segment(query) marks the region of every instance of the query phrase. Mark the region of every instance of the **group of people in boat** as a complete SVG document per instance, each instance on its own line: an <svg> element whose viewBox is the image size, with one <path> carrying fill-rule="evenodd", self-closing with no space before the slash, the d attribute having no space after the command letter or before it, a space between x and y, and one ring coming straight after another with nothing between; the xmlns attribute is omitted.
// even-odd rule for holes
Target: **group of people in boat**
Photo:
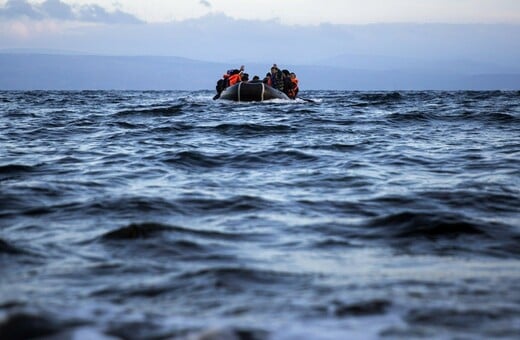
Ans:
<svg viewBox="0 0 520 340"><path fill-rule="evenodd" d="M214 98L215 99L219 98L221 93L228 87L232 86L240 82L262 82L286 94L291 99L295 99L299 93L298 80L295 73L286 69L280 70L276 64L273 64L270 70L262 80L256 75L249 81L249 74L245 73L243 64L239 69L232 69L227 71L217 82L216 88L217 94Z"/></svg>

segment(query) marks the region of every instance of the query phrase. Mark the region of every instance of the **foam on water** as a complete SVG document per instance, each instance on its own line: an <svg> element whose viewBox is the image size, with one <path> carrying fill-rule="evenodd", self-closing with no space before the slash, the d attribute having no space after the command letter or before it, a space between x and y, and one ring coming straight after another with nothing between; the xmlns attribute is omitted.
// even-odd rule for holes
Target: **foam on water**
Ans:
<svg viewBox="0 0 520 340"><path fill-rule="evenodd" d="M58 92L0 92L0 337L15 338L43 337L74 338L286 339L403 338L515 338L520 331L520 97L518 92L362 92L318 91L301 93L306 100L245 103L214 101L210 91L104 91Z"/></svg>

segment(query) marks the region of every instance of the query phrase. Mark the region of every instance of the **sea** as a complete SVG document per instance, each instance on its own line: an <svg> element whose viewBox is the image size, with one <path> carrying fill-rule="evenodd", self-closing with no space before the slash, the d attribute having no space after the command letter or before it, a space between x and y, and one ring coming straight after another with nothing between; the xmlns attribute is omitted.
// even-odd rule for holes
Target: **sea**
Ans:
<svg viewBox="0 0 520 340"><path fill-rule="evenodd" d="M517 339L520 335L520 91L369 91L303 91L296 101L278 100L256 103L213 101L213 91L1 91L0 96L0 339L190 339L194 340L341 339Z"/></svg>

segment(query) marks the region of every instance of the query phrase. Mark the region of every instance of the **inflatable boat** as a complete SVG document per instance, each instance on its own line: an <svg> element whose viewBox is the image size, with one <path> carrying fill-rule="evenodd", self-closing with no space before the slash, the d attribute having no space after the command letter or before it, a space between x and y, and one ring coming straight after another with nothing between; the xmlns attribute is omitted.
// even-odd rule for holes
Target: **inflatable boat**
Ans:
<svg viewBox="0 0 520 340"><path fill-rule="evenodd" d="M284 93L262 82L241 82L229 87L222 91L218 99L222 99L236 101L242 101L247 102L256 101L260 101L276 99L282 99L289 100L289 97Z"/></svg>

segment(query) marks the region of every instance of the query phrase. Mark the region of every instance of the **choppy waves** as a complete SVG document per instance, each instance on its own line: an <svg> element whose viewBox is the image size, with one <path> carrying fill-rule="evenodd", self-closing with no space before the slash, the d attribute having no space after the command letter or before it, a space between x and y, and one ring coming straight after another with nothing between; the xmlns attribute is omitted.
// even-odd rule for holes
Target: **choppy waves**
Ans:
<svg viewBox="0 0 520 340"><path fill-rule="evenodd" d="M518 92L358 92L318 91L303 94L314 101L279 101L249 104L212 101L210 92L124 92L113 91L35 92L0 92L0 334L8 338L57 337L144 339L154 338L227 339L297 339L390 338L514 338L520 331L520 183L520 98Z"/></svg>

